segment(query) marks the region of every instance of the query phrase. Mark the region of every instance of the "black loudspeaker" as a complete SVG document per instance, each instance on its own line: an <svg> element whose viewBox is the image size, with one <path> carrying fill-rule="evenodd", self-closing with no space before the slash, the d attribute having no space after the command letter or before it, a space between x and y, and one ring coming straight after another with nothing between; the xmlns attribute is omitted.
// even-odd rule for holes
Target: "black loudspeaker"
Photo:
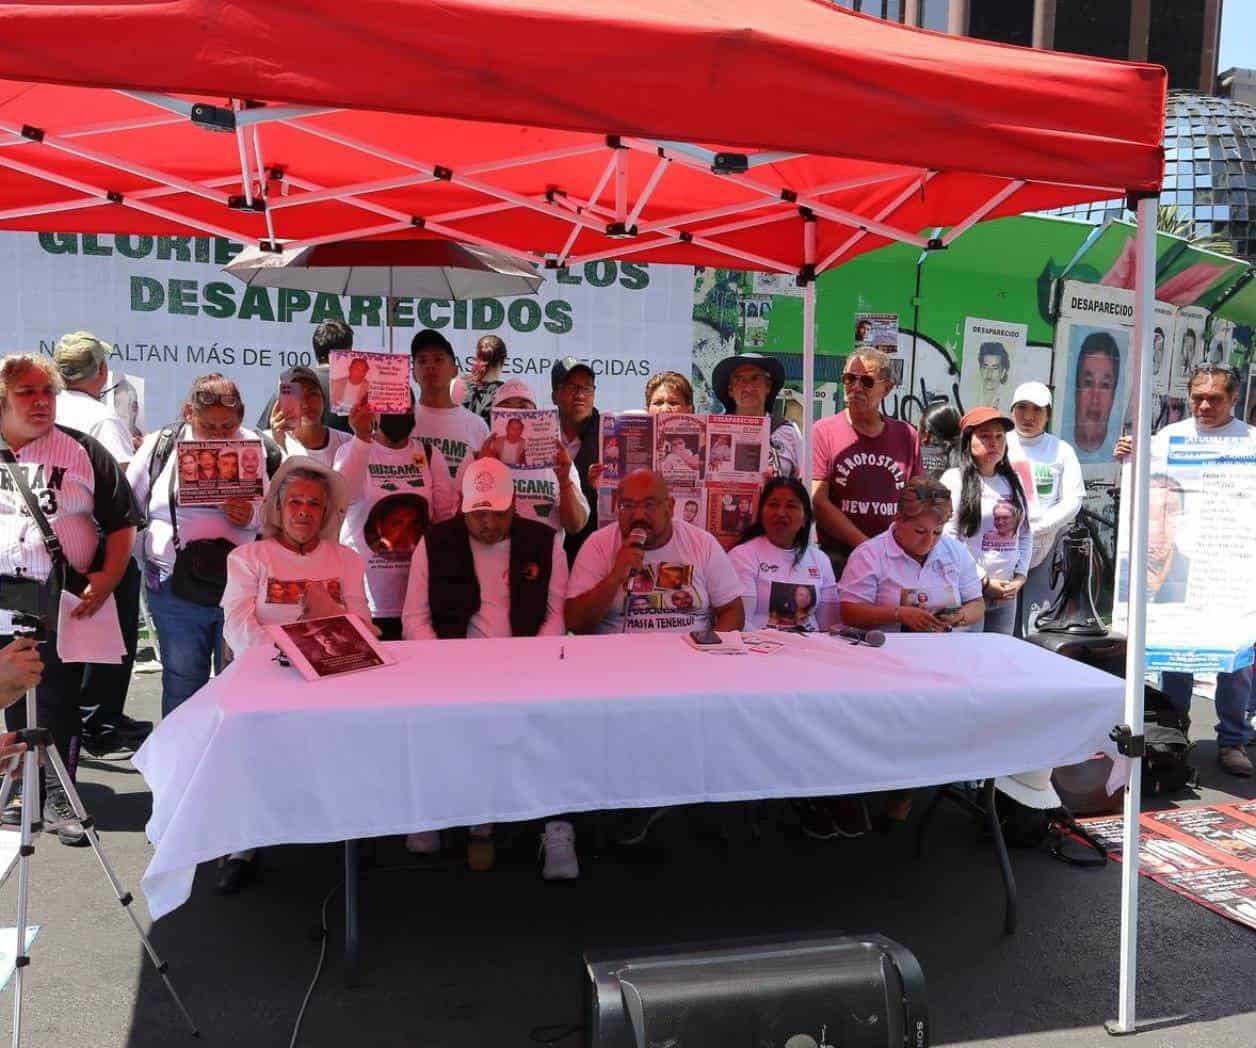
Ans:
<svg viewBox="0 0 1256 1048"><path fill-rule="evenodd" d="M585 955L585 1048L764 1048L924 1048L930 1043L923 972L910 951L880 935L838 937L830 935L783 940L753 939L677 946L649 953Z"/></svg>

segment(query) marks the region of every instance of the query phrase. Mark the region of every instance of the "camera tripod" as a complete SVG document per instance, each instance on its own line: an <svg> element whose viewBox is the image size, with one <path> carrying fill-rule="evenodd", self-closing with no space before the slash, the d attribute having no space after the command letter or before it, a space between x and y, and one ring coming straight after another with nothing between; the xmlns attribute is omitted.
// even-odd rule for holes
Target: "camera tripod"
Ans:
<svg viewBox="0 0 1256 1048"><path fill-rule="evenodd" d="M15 861L18 868L18 896L16 942L14 1014L12 1032L12 1047L18 1048L21 1042L24 972L31 960L26 953L27 914L30 883L30 858L34 852L33 835L36 830L54 830L65 825L77 825L81 827L115 895L130 918L147 954L194 1037L200 1036L196 1025L174 988L168 975L168 965L160 959L132 908L133 896L125 890L103 850L92 819L81 800L48 730L34 726L36 692L32 689L26 693L27 728L17 733L18 741L26 743L27 749L22 756L22 804L19 854ZM73 810L75 818L46 826L42 821L39 757L41 753L50 765ZM0 811L8 804L15 779L6 775L0 793ZM12 862L0 877L0 887L7 881L13 868ZM39 809L39 819L33 813Z"/></svg>

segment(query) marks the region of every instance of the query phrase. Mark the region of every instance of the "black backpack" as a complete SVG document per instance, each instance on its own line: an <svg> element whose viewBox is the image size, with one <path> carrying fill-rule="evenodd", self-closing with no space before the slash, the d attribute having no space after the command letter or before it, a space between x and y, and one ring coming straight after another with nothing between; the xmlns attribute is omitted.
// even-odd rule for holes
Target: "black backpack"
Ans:
<svg viewBox="0 0 1256 1048"><path fill-rule="evenodd" d="M1142 758L1142 795L1151 797L1175 793L1197 783L1197 774L1187 761L1192 745L1189 739L1190 718L1188 713L1180 712L1172 705L1163 691L1147 685L1145 689L1144 735L1145 739L1145 752Z"/></svg>

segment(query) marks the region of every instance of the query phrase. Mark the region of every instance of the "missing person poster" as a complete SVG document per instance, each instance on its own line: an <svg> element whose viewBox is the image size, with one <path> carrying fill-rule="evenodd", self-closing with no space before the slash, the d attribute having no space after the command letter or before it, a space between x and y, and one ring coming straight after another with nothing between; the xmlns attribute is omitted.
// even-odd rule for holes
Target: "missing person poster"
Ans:
<svg viewBox="0 0 1256 1048"><path fill-rule="evenodd" d="M655 423L655 468L663 475L669 486L693 487L700 484L704 476L706 449L707 416L687 414L665 414L653 415Z"/></svg>
<svg viewBox="0 0 1256 1048"><path fill-rule="evenodd" d="M711 415L707 422L707 459L705 477L710 482L743 483L761 483L768 466L768 448L770 419L766 416Z"/></svg>
<svg viewBox="0 0 1256 1048"><path fill-rule="evenodd" d="M1035 347L1034 361L1039 367L1032 366L1027 348L1028 325L973 317L965 319L960 390L964 411L979 406L989 406L1010 413L1012 395L1018 383L1032 379L1045 380L1045 373L1035 373L1043 370L1039 360L1043 347ZM1047 349L1047 373L1050 353Z"/></svg>
<svg viewBox="0 0 1256 1048"><path fill-rule="evenodd" d="M1177 312L1172 362L1170 370L1168 391L1171 396L1185 398L1188 392L1189 378L1194 368L1205 360L1204 331L1209 311L1196 307L1184 307Z"/></svg>
<svg viewBox="0 0 1256 1048"><path fill-rule="evenodd" d="M603 470L599 483L603 487L613 487L624 477L637 470L654 468L654 416L641 413L617 414L603 413L600 417L600 442L599 455Z"/></svg>
<svg viewBox="0 0 1256 1048"><path fill-rule="evenodd" d="M558 434L558 412L551 410L493 408L491 412L492 434L500 439L500 460L511 469L553 469L555 464Z"/></svg>
<svg viewBox="0 0 1256 1048"><path fill-rule="evenodd" d="M410 359L407 355L351 350L331 351L329 359L330 373L331 412L347 416L366 396L366 405L374 414L398 414L410 410Z"/></svg>
<svg viewBox="0 0 1256 1048"><path fill-rule="evenodd" d="M275 642L306 680L319 680L390 664L394 661L378 645L373 635L354 615L337 615L269 626L267 630Z"/></svg>
<svg viewBox="0 0 1256 1048"><path fill-rule="evenodd" d="M888 354L896 354L898 347L899 318L897 314L889 313L855 313L854 318L854 344L858 347L870 347Z"/></svg>
<svg viewBox="0 0 1256 1048"><path fill-rule="evenodd" d="M1162 396L1168 396L1178 309L1170 304L1157 301L1154 306L1154 320L1152 350L1153 392Z"/></svg>
<svg viewBox="0 0 1256 1048"><path fill-rule="evenodd" d="M674 487L669 489L669 493L674 500L674 517L698 528L704 528L706 517L705 510L707 498L707 490L701 487L689 488Z"/></svg>
<svg viewBox="0 0 1256 1048"><path fill-rule="evenodd" d="M1088 481L1093 476L1085 470L1087 464L1102 465L1104 474L1115 476L1112 453L1121 431L1130 388L1130 349L1134 312L1133 291L1073 281L1065 281L1056 331L1055 411L1059 418L1058 435L1074 446Z"/></svg>
<svg viewBox="0 0 1256 1048"><path fill-rule="evenodd" d="M1252 491L1256 491L1256 438L1192 438L1171 435L1167 441L1153 441L1147 536L1147 670L1178 670L1197 673L1231 672L1250 664L1256 635L1256 533L1253 529ZM1119 527L1116 597L1113 624L1124 631L1129 621L1130 500L1122 499ZM1133 490L1129 467L1123 471L1122 491Z"/></svg>
<svg viewBox="0 0 1256 1048"><path fill-rule="evenodd" d="M226 440L194 441L178 440L175 447L176 467L178 471L177 506L217 506L232 499L260 500L263 495L265 456L261 440Z"/></svg>
<svg viewBox="0 0 1256 1048"><path fill-rule="evenodd" d="M736 545L742 534L754 521L757 514L761 484L708 484L706 488L706 529L726 551Z"/></svg>

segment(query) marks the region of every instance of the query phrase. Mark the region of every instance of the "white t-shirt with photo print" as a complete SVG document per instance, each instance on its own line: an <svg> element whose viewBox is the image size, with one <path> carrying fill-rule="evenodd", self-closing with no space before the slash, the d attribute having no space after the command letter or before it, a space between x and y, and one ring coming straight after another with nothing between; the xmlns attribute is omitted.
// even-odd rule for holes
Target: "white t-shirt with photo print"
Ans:
<svg viewBox="0 0 1256 1048"><path fill-rule="evenodd" d="M837 586L830 559L817 545L811 543L796 564L794 548L783 549L775 545L765 536L759 536L730 550L729 557L742 582L742 597L746 611L746 629L776 628L817 630L821 627L817 614L823 604L829 607L821 617L827 622L836 618ZM810 591L809 597L802 598L798 591L804 588Z"/></svg>
<svg viewBox="0 0 1256 1048"><path fill-rule="evenodd" d="M321 540L311 552L303 554L287 549L275 538L239 545L229 556L227 562L227 584L221 604L224 610L224 637L234 653L238 654L247 648L271 641L265 626L296 621L301 618L305 586L310 582L324 582L331 596L343 604L347 612L369 623L371 615L363 590L364 566L362 558L354 551L336 542Z"/></svg>
<svg viewBox="0 0 1256 1048"><path fill-rule="evenodd" d="M726 605L742 596L742 584L728 556L711 534L675 519L671 539L659 548L645 550L644 566L629 579L595 632L606 634L626 632L684 632L711 628L711 609ZM610 574L623 540L618 523L609 524L594 532L583 545L572 567L567 596L574 597L589 591Z"/></svg>
<svg viewBox="0 0 1256 1048"><path fill-rule="evenodd" d="M1031 561L1032 535L1029 518L1017 509L1010 484L1001 474L981 478L981 524L972 536L961 535L958 530L962 481L961 471L953 468L945 472L939 480L951 491L953 512L951 518L944 526L944 534L958 539L967 546L981 573L987 578L1007 581L1018 575L1027 575Z"/></svg>

